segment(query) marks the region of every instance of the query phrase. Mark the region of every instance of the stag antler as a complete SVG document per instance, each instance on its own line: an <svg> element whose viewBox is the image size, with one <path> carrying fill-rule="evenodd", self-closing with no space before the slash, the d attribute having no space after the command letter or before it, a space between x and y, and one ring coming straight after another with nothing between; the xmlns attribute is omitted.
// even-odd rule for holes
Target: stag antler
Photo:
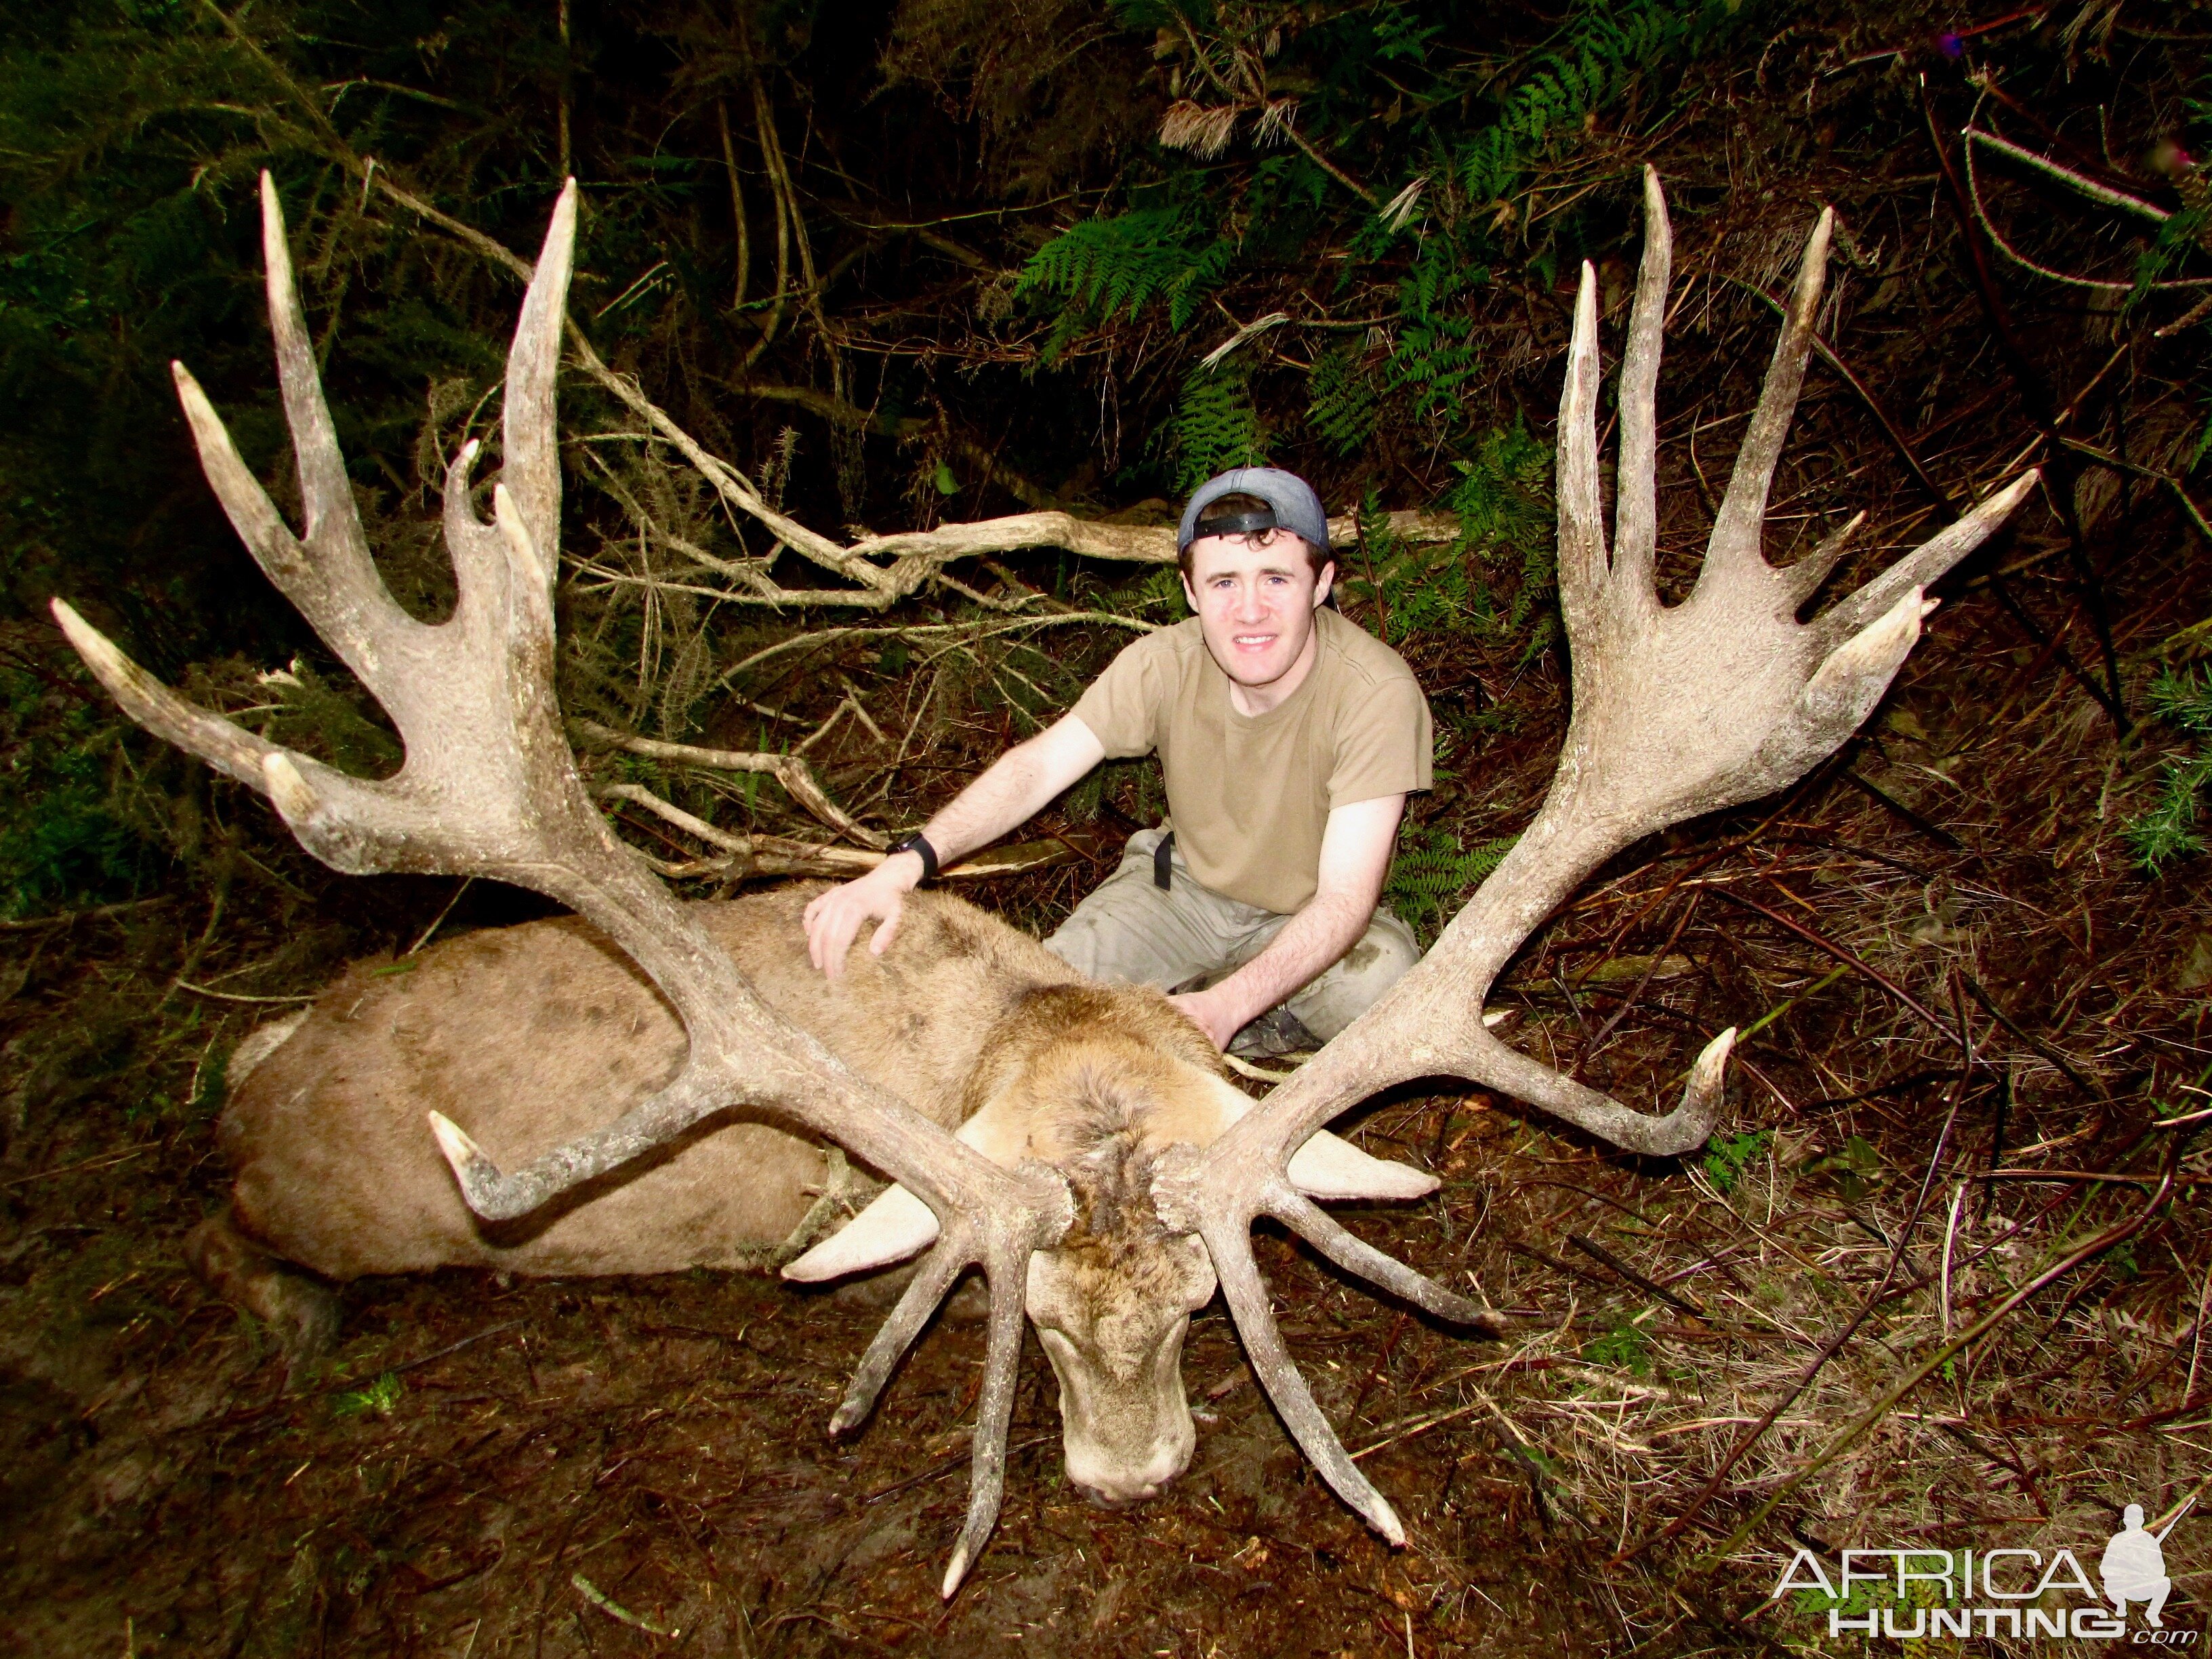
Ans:
<svg viewBox="0 0 2212 1659"><path fill-rule="evenodd" d="M1694 1063L1679 1108L1662 1117L1633 1111L1498 1042L1480 1018L1488 988L1527 938L1601 863L1646 834L1784 788L1840 746L1879 701L1934 606L1921 592L1984 539L2034 483L2029 472L1808 624L1795 617L1838 559L1863 514L1790 568L1769 566L1760 545L1768 491L1802 380L1823 278L1832 215L1824 209L1809 240L1792 301L1692 596L1676 608L1662 607L1654 586L1656 386L1671 255L1670 229L1656 174L1646 169L1646 243L1621 374L1618 535L1608 562L1601 516L1595 418L1599 384L1595 275L1584 264L1559 427L1559 592L1572 659L1572 720L1553 782L1538 816L1426 957L1382 1000L1205 1152L1187 1156L1155 1186L1164 1218L1202 1234L1247 1352L1288 1426L1334 1490L1394 1544L1405 1541L1399 1517L1346 1455L1286 1352L1252 1254L1249 1229L1256 1215L1273 1215L1335 1261L1435 1313L1465 1322L1481 1316L1477 1306L1363 1243L1293 1189L1287 1160L1316 1128L1377 1090L1418 1077L1455 1075L1537 1105L1627 1151L1675 1154L1703 1144L1714 1125L1733 1029L1715 1038Z"/></svg>
<svg viewBox="0 0 2212 1659"><path fill-rule="evenodd" d="M389 712L405 741L405 765L390 780L366 782L279 747L185 701L150 678L59 599L53 613L94 673L136 721L268 796L305 848L338 870L486 875L538 890L577 911L611 936L665 994L688 1029L690 1057L674 1082L605 1128L506 1176L457 1126L433 1113L432 1124L472 1209L494 1220L516 1216L735 1105L766 1110L834 1139L922 1198L939 1218L941 1238L868 1351L831 1427L849 1427L866 1413L892 1364L966 1266L981 1265L992 1292L984 1385L979 1401L969 1510L943 1584L950 1596L990 1532L1000 1503L1030 1255L1058 1242L1073 1218L1066 1183L1039 1164L1002 1169L842 1065L811 1038L775 1018L731 961L591 805L562 730L554 687L553 605L560 501L554 390L575 227L575 184L563 189L529 286L507 364L502 474L488 526L468 504L477 444L466 445L447 473L444 522L459 597L447 623L425 625L401 611L378 576L353 500L295 287L276 191L267 173L261 182L268 295L283 398L298 462L307 528L297 540L235 451L197 382L177 365L179 392L209 479L260 566Z"/></svg>

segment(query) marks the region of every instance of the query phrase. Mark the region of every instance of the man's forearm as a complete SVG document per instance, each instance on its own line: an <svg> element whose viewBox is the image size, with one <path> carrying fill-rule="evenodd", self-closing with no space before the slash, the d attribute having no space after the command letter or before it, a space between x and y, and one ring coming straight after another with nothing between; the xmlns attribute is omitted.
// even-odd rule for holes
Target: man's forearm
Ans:
<svg viewBox="0 0 2212 1659"><path fill-rule="evenodd" d="M937 853L941 864L948 864L993 842L1027 820L1043 803L1029 804L1035 780L1017 750L1002 757L927 821L921 832Z"/></svg>
<svg viewBox="0 0 2212 1659"><path fill-rule="evenodd" d="M1065 722L1006 752L923 825L921 832L945 866L988 844L1029 820L1097 762L1090 754L1099 747L1086 729L1073 734L1063 730Z"/></svg>
<svg viewBox="0 0 2212 1659"><path fill-rule="evenodd" d="M1347 893L1319 894L1290 920L1265 950L1213 988L1212 994L1234 1011L1232 1028L1239 1027L1296 994L1340 959L1364 934L1374 915L1374 901Z"/></svg>

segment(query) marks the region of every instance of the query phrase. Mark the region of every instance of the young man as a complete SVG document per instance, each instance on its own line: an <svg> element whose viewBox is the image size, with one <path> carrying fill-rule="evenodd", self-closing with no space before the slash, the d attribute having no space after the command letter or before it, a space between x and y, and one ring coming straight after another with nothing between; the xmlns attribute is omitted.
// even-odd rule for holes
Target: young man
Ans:
<svg viewBox="0 0 2212 1659"><path fill-rule="evenodd" d="M1195 617L1127 646L1061 720L1004 756L868 875L817 896L805 915L812 961L833 978L861 926L878 921L870 947L879 954L895 934L904 894L939 867L1012 830L1105 758L1160 754L1171 824L1133 836L1118 869L1083 902L1045 945L1088 976L1191 988L1170 998L1221 1047L1267 1016L1237 1046L1242 1052L1282 1052L1309 1034L1326 1042L1378 998L1420 955L1410 929L1378 902L1407 793L1431 786L1431 726L1425 700L1396 653L1324 605L1334 579L1326 517L1310 486L1287 471L1249 467L1216 477L1192 496L1177 532L1184 589Z"/></svg>

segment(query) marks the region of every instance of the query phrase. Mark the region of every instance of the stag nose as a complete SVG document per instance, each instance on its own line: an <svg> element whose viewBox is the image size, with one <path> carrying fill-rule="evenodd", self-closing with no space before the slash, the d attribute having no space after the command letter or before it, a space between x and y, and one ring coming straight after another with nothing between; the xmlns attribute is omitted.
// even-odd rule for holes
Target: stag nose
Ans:
<svg viewBox="0 0 2212 1659"><path fill-rule="evenodd" d="M1182 1473L1194 1448L1194 1429L1187 1418L1182 1425L1152 1434L1139 1447L1116 1452L1109 1444L1078 1435L1066 1435L1064 1441L1068 1480L1094 1507L1108 1510L1128 1509L1155 1498Z"/></svg>
<svg viewBox="0 0 2212 1659"><path fill-rule="evenodd" d="M1079 1480L1074 1483L1085 1498L1094 1508L1110 1511L1134 1508L1157 1497L1164 1483L1154 1481L1121 1485L1101 1485Z"/></svg>

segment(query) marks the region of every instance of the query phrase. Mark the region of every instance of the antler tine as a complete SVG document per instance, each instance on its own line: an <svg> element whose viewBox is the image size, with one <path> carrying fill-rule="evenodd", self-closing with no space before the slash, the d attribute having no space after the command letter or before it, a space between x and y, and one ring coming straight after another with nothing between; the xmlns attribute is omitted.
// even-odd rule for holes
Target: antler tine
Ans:
<svg viewBox="0 0 2212 1659"><path fill-rule="evenodd" d="M1863 509L1824 539L1810 552L1782 570L1789 603L1794 611L1818 590L1867 520L1868 514Z"/></svg>
<svg viewBox="0 0 2212 1659"><path fill-rule="evenodd" d="M1024 1249L1014 1259L995 1261L989 1279L991 1295L984 1376L979 1395L973 1445L970 1498L963 1528L941 1583L941 1596L948 1601L957 1589L994 1528L1002 1500L1007 1444L1025 1312L1024 1287L1030 1250Z"/></svg>
<svg viewBox="0 0 2212 1659"><path fill-rule="evenodd" d="M183 699L148 674L78 614L66 601L56 598L49 607L62 631L101 684L134 722L167 741L197 756L234 780L258 789L265 789L262 769L264 758L278 752L276 745Z"/></svg>
<svg viewBox="0 0 2212 1659"><path fill-rule="evenodd" d="M1407 1534L1394 1508L1359 1469L1333 1430L1284 1343L1251 1249L1249 1228L1252 1218L1216 1209L1206 1215L1200 1231L1212 1260L1221 1291L1250 1363L1293 1438L1333 1490L1393 1547L1404 1547Z"/></svg>
<svg viewBox="0 0 2212 1659"><path fill-rule="evenodd" d="M523 305L507 362L502 422L502 477L544 562L544 578L549 586L555 578L562 486L556 427L556 386L565 315L566 270L572 260L577 216L577 184L573 178L566 181L555 209L540 260L540 270L556 254L564 276L560 284L540 284L535 274Z"/></svg>
<svg viewBox="0 0 2212 1659"><path fill-rule="evenodd" d="M1764 568L1763 532L1769 491L1798 400L1811 348L1833 222L1833 210L1823 207L1808 239L1795 289L1758 403L1736 459L1729 485L1715 521L1701 581L1735 581L1739 568Z"/></svg>
<svg viewBox="0 0 2212 1659"><path fill-rule="evenodd" d="M1894 607L1906 591L1931 585L1982 544L2002 523L2039 481L2039 470L2030 469L1899 562L1816 617L1808 627L1808 637L1816 651L1827 652Z"/></svg>
<svg viewBox="0 0 2212 1659"><path fill-rule="evenodd" d="M1571 636L1591 626L1604 592L1608 567L1600 490L1596 425L1599 380L1596 291L1594 267L1587 260L1583 265L1559 415L1557 467L1557 580L1562 611Z"/></svg>
<svg viewBox="0 0 2212 1659"><path fill-rule="evenodd" d="M1379 1285L1439 1318L1495 1332L1495 1317L1480 1304L1455 1292L1369 1244L1340 1224L1316 1203L1294 1191L1274 1194L1267 1211L1342 1268Z"/></svg>
<svg viewBox="0 0 2212 1659"><path fill-rule="evenodd" d="M259 182L267 300L285 415L293 440L305 513L304 556L257 482L232 452L222 473L213 463L205 467L234 525L268 574L357 676L373 690L407 673L413 665L391 661L388 647L401 638L420 644L419 629L390 597L374 566L319 379L313 345L295 282L281 202L271 173L264 169ZM210 426L225 452L231 447L212 410L179 364L175 370L194 434L206 463Z"/></svg>
<svg viewBox="0 0 2212 1659"><path fill-rule="evenodd" d="M941 1593L947 1600L955 1593L989 1535L1002 1503L1006 1449L1024 1318L1027 1247L1007 1251L1003 1242L978 1241L964 1218L940 1236L866 1350L828 1428L833 1437L849 1431L867 1418L896 1364L969 1264L985 1260L991 1296L984 1377L979 1394L971 1464L971 1498L960 1536L942 1581Z"/></svg>
<svg viewBox="0 0 2212 1659"><path fill-rule="evenodd" d="M1616 493L1616 534L1613 553L1613 591L1622 599L1651 606L1656 604L1653 577L1656 532L1656 386L1662 351L1662 331L1671 275L1671 232L1663 191L1656 171L1647 166L1644 173L1645 241L1620 381L1620 451Z"/></svg>

